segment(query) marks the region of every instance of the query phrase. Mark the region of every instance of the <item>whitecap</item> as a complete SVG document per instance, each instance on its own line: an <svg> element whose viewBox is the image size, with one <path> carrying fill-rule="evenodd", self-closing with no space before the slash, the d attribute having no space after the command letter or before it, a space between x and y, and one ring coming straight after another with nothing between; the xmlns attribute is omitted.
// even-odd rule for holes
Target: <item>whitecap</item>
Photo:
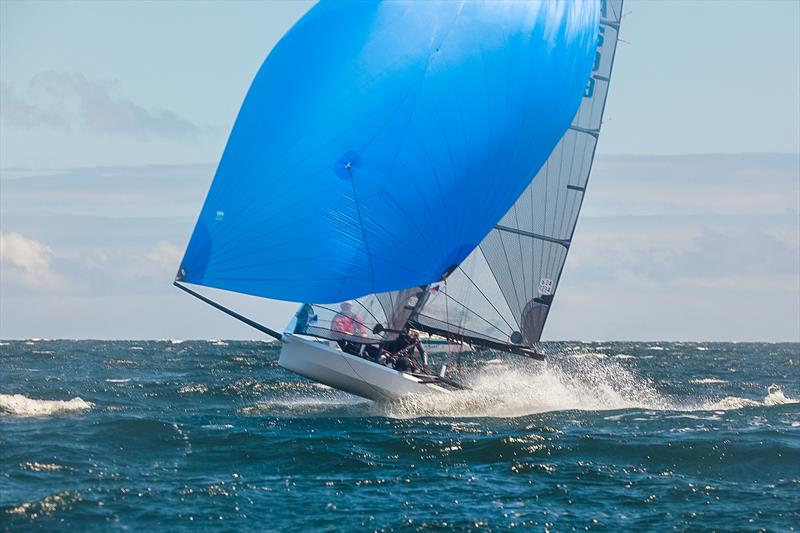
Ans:
<svg viewBox="0 0 800 533"><path fill-rule="evenodd" d="M768 393L762 401L753 400L751 399L733 396L726 397L721 400L706 405L704 409L711 410L735 410L750 407L756 407L763 406L767 407L790 404L800 403L800 400L785 396L780 386L773 384L768 387Z"/></svg>
<svg viewBox="0 0 800 533"><path fill-rule="evenodd" d="M59 400L40 400L29 398L20 394L0 394L0 412L12 415L32 417L40 417L66 413L75 412L91 409L93 404L77 397L65 401Z"/></svg>
<svg viewBox="0 0 800 533"><path fill-rule="evenodd" d="M599 352L587 352L583 353L579 353L571 354L568 357L576 359L583 359L587 358L596 359L605 359L609 356L607 354Z"/></svg>
<svg viewBox="0 0 800 533"><path fill-rule="evenodd" d="M228 346L228 343L223 341L219 339L209 339L207 342L212 345L217 346Z"/></svg>
<svg viewBox="0 0 800 533"><path fill-rule="evenodd" d="M34 471L35 472L43 472L45 471L54 472L62 470L63 466L53 463L47 463L29 462L19 466L21 469Z"/></svg>
<svg viewBox="0 0 800 533"><path fill-rule="evenodd" d="M720 384L729 383L725 380L712 377L697 379L690 380L690 383L697 384Z"/></svg>
<svg viewBox="0 0 800 533"><path fill-rule="evenodd" d="M196 384L192 385L187 385L180 388L178 392L181 394L192 393L204 393L208 391L207 385L202 384Z"/></svg>
<svg viewBox="0 0 800 533"><path fill-rule="evenodd" d="M121 383L127 383L131 381L131 378L126 378L124 379L106 379L105 382L112 383L120 384Z"/></svg>

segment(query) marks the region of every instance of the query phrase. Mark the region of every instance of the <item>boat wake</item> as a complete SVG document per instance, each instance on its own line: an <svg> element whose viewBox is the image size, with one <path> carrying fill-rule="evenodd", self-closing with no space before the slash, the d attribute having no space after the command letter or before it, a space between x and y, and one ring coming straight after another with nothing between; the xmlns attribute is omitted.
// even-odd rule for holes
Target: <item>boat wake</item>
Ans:
<svg viewBox="0 0 800 533"><path fill-rule="evenodd" d="M0 413L23 417L43 417L87 410L92 408L93 404L78 397L66 401L58 400L39 400L30 398L20 394L0 394Z"/></svg>
<svg viewBox="0 0 800 533"><path fill-rule="evenodd" d="M471 389L444 395L435 394L411 396L391 403L375 406L387 416L406 418L425 416L469 417L519 417L543 412L573 410L612 410L634 408L671 409L670 401L658 393L649 381L637 376L617 363L603 359L586 357L563 362L549 362L534 366L529 364L516 365L506 362L488 365L468 376L465 382Z"/></svg>
<svg viewBox="0 0 800 533"><path fill-rule="evenodd" d="M447 395L434 394L410 396L391 403L374 405L377 414L399 418L412 418L425 416L458 417L518 417L546 412L575 410L590 411L602 411L626 409L643 409L655 411L723 411L798 403L800 400L787 397L778 385L771 385L762 401L734 396L730 396L717 400L681 401L659 393L651 381L639 376L615 362L597 358L574 358L566 361L550 362L535 366L504 363L487 365L466 379L470 390L457 391Z"/></svg>

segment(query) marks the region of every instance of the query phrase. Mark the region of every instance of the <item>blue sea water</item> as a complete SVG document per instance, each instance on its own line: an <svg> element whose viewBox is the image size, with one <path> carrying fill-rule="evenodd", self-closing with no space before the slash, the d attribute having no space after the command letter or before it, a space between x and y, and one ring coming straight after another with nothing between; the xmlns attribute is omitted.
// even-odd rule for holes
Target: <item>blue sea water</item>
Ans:
<svg viewBox="0 0 800 533"><path fill-rule="evenodd" d="M562 343L546 345L550 360L545 364L491 356L465 355L464 377L473 390L446 395L414 398L390 404L374 404L307 381L276 366L277 347L259 341L4 341L0 348L0 526L9 531L64 529L80 531L138 530L175 531L212 527L225 530L310 531L502 530L645 530L795 531L800 523L800 345L745 343Z"/></svg>

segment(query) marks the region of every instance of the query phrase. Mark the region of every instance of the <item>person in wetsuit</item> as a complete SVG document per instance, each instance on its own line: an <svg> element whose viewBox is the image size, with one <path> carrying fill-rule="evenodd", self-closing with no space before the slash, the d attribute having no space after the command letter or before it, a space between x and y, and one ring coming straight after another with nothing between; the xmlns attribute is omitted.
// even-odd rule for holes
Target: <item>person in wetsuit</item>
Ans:
<svg viewBox="0 0 800 533"><path fill-rule="evenodd" d="M391 354L395 360L394 363L394 369L401 371L412 371L417 369L417 365L414 359L414 352L418 350L423 367L426 364L427 355L419 340L418 334L407 329L397 335L396 339L381 342L380 347Z"/></svg>

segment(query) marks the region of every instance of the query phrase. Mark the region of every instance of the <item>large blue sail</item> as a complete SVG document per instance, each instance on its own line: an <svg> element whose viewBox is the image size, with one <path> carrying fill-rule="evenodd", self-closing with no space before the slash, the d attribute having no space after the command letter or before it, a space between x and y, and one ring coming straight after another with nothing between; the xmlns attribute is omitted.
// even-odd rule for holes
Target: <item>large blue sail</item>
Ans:
<svg viewBox="0 0 800 533"><path fill-rule="evenodd" d="M322 2L310 10L278 43L260 69L243 104L177 276L187 282L270 298L325 303L436 282L458 266L512 206L556 146L577 111L595 56L599 11L597 2L354 2Z"/></svg>

